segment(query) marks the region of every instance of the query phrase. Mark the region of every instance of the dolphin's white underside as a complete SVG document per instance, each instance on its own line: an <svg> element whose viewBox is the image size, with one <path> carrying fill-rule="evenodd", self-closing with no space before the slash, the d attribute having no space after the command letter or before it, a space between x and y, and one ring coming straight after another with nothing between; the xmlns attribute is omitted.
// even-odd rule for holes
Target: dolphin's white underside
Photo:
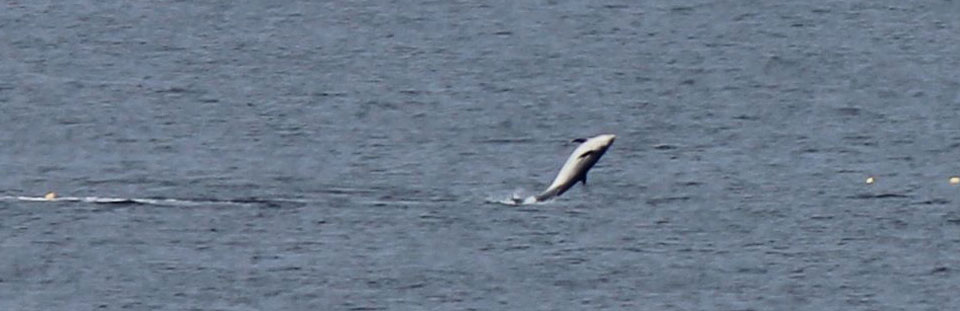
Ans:
<svg viewBox="0 0 960 311"><path fill-rule="evenodd" d="M573 152L563 166L554 180L548 188L538 195L528 197L521 201L525 204L528 204L548 200L554 197L561 195L578 182L586 183L587 173L598 161L612 144L616 135L606 134L587 139L580 144Z"/></svg>

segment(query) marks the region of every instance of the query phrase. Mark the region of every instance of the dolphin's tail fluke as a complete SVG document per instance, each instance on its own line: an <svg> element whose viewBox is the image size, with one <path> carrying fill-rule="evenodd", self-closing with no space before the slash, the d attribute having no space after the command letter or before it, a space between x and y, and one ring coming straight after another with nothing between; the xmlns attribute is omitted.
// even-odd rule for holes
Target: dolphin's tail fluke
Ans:
<svg viewBox="0 0 960 311"><path fill-rule="evenodd" d="M561 186L548 189L543 192L539 194L525 197L515 194L507 201L503 203L511 203L514 205L525 205L532 204L549 200L555 197L559 196L568 189L571 188L568 186Z"/></svg>
<svg viewBox="0 0 960 311"><path fill-rule="evenodd" d="M579 179L571 182L558 185L548 189L541 193L535 196L531 196L538 202L539 202L551 199L551 198L560 196L568 190L577 183Z"/></svg>
<svg viewBox="0 0 960 311"><path fill-rule="evenodd" d="M554 189L549 189L537 195L529 197L532 198L537 202L548 200L556 196L558 196L559 188L552 188Z"/></svg>
<svg viewBox="0 0 960 311"><path fill-rule="evenodd" d="M519 204L530 204L545 201L561 195L565 190L569 189L569 187L557 187L548 189L541 193L533 196L530 196L522 200L519 198L514 198L514 201Z"/></svg>

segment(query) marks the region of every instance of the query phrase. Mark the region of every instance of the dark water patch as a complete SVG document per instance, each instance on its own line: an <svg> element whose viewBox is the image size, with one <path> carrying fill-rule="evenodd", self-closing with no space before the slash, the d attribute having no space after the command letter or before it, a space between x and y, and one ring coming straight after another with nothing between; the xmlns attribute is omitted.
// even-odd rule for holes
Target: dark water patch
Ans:
<svg viewBox="0 0 960 311"><path fill-rule="evenodd" d="M939 198L934 198L928 200L913 202L910 204L915 205L947 205L951 203L951 201L947 199Z"/></svg>
<svg viewBox="0 0 960 311"><path fill-rule="evenodd" d="M677 145L667 144L657 144L653 146L654 149L659 150L671 150L679 148Z"/></svg>
<svg viewBox="0 0 960 311"><path fill-rule="evenodd" d="M675 197L663 197L647 199L646 202L647 204L655 207L661 205L667 205L689 200L693 197L687 196L677 196Z"/></svg>
<svg viewBox="0 0 960 311"><path fill-rule="evenodd" d="M955 224L960 224L960 212L956 211L948 211L943 217L944 221L948 223Z"/></svg>
<svg viewBox="0 0 960 311"><path fill-rule="evenodd" d="M847 198L854 199L889 199L906 198L910 198L913 196L903 194L895 193L863 193L852 196L848 196Z"/></svg>
<svg viewBox="0 0 960 311"><path fill-rule="evenodd" d="M678 182L674 184L678 186L688 187L692 187L701 186L705 184L703 182L693 181L687 181L683 182Z"/></svg>

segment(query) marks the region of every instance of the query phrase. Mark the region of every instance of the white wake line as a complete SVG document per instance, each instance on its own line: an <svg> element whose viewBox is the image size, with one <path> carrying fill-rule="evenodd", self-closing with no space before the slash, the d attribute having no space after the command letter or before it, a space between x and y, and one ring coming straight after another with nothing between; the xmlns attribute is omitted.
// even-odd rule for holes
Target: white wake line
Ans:
<svg viewBox="0 0 960 311"><path fill-rule="evenodd" d="M40 202L78 202L104 204L140 204L153 205L176 206L224 205L241 205L258 204L281 203L310 203L310 200L284 199L252 199L230 200L195 200L166 198L162 199L140 198L127 198L105 197L87 196L89 197L55 197L51 198L40 196L41 197L21 196L0 196L0 201L17 201Z"/></svg>

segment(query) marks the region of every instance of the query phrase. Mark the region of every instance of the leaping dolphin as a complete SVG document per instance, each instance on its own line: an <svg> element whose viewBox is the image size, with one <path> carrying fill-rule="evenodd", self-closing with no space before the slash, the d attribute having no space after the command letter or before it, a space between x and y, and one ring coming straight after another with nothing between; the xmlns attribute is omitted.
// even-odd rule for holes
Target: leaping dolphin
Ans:
<svg viewBox="0 0 960 311"><path fill-rule="evenodd" d="M585 186L587 179L587 173L598 161L612 144L617 136L610 134L605 134L586 139L577 139L573 141L581 143L573 152L562 167L552 184L544 191L537 195L528 197L522 200L518 198L514 199L515 203L522 203L527 204L544 201L561 195L568 190L578 182L582 182Z"/></svg>

